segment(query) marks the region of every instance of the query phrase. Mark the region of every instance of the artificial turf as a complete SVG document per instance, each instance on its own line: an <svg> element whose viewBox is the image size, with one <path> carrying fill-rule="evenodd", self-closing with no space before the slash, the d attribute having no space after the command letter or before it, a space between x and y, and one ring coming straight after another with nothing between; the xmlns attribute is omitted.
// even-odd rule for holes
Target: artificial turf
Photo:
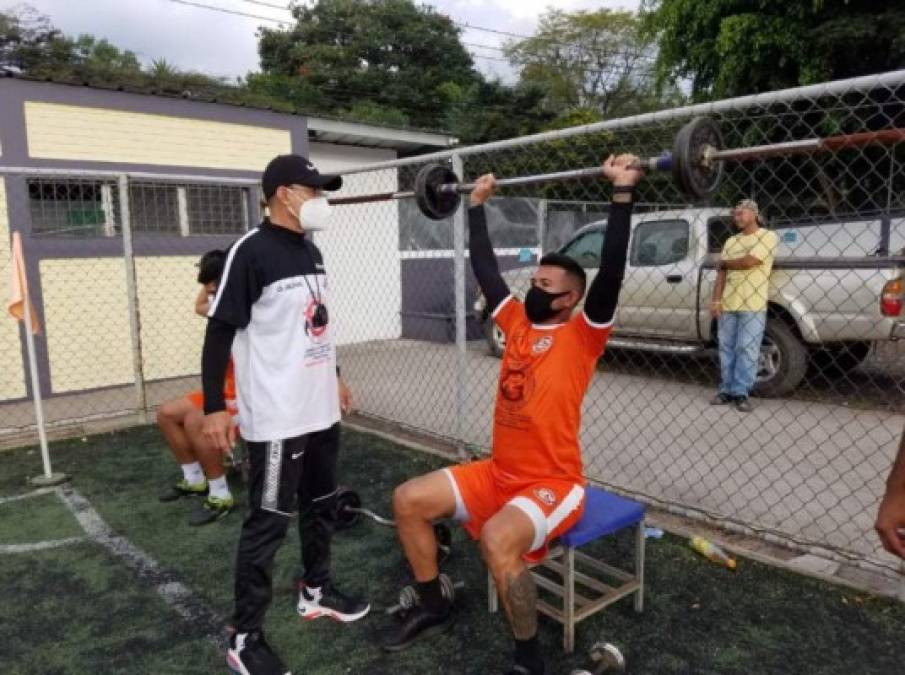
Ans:
<svg viewBox="0 0 905 675"><path fill-rule="evenodd" d="M699 558L682 539L669 536L647 542L645 613L636 615L627 599L578 625L575 655L562 654L560 626L542 618L540 636L551 675L562 675L589 664L586 651L598 640L613 642L624 651L630 673L905 673L900 647L905 628L905 606L743 559L734 573ZM0 555L0 583L5 590L0 619L6 630L0 645L0 673L225 673L224 661L202 628L189 625L142 580L105 549L91 542L43 551ZM298 537L293 526L276 560L274 601L265 626L268 638L296 673L427 673L478 674L506 672L511 649L504 618L486 611L485 573L476 547L454 528L454 552L444 571L467 584L459 599L454 627L445 635L396 655L383 654L375 644L390 621L383 612L410 578L392 531L364 520L351 529L335 535L334 576L342 590L365 592L372 603L372 614L357 624L341 625L324 620L302 623L295 614L292 581L298 569ZM201 529L187 526L190 502L159 504L155 495L179 474L157 431L150 427L57 443L53 445L54 469L73 474L72 484L119 534L150 555L226 621L231 610L233 565L241 512ZM443 460L367 434L345 431L341 459L341 482L357 489L368 508L387 514L392 488L406 478L443 466ZM0 504L0 544L31 542L76 535L71 515L48 496ZM25 478L39 472L39 460L33 448L0 453L0 497L26 492ZM602 557L622 563L630 558L632 539L618 535L590 546ZM242 494L241 480L233 479L234 492Z"/></svg>

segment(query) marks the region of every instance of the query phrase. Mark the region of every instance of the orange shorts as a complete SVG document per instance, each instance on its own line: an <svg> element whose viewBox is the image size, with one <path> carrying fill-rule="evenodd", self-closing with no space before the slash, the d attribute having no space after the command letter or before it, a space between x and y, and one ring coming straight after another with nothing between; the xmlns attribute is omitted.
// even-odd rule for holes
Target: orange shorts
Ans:
<svg viewBox="0 0 905 675"><path fill-rule="evenodd" d="M511 505L523 511L534 524L535 535L530 551L524 558L529 562L539 562L546 556L549 543L576 524L584 510L584 485L570 481L529 478L519 478L500 471L491 458L444 469L451 482L456 500L455 518L460 521L472 538L478 539L484 524L506 505Z"/></svg>
<svg viewBox="0 0 905 675"><path fill-rule="evenodd" d="M204 396L202 390L195 390L186 394L184 398L188 399L195 408L204 411ZM234 424L238 424L238 409L236 399L226 398L226 409L232 416Z"/></svg>

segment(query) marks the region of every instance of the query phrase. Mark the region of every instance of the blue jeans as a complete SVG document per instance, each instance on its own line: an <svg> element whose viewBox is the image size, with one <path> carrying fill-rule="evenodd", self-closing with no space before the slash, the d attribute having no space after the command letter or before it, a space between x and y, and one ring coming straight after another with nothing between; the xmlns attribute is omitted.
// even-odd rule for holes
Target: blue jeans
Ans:
<svg viewBox="0 0 905 675"><path fill-rule="evenodd" d="M756 376L760 349L766 325L766 312L737 311L739 312L723 312L719 319L718 332L721 378L720 393L735 397L744 397L748 396L754 384Z"/></svg>

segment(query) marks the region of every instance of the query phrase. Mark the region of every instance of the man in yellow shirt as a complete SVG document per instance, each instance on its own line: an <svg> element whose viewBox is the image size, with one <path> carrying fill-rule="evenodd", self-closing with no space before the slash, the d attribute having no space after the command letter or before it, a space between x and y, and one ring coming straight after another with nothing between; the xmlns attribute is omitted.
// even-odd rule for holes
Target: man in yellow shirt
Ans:
<svg viewBox="0 0 905 675"><path fill-rule="evenodd" d="M778 237L774 232L760 227L759 209L757 203L749 198L740 202L733 211L734 222L741 232L727 240L723 248L718 276L714 288L710 307L711 315L719 320L718 332L721 379L719 394L710 402L714 405L735 405L740 412L749 412L753 409L748 397L755 381L760 349L765 329L770 275L778 243Z"/></svg>

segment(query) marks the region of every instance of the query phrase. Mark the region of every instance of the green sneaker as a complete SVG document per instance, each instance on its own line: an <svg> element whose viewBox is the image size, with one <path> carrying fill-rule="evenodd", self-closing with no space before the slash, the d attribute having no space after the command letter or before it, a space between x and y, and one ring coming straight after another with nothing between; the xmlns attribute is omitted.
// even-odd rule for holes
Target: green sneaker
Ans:
<svg viewBox="0 0 905 675"><path fill-rule="evenodd" d="M215 521L229 514L235 508L235 501L233 497L223 498L219 498L212 496L208 496L195 510L189 518L189 524L193 526L201 526Z"/></svg>
<svg viewBox="0 0 905 675"><path fill-rule="evenodd" d="M192 484L188 483L184 478L174 485L168 488L159 495L160 502L168 502L177 500L183 497L202 496L208 494L208 485L206 480L202 480L200 483Z"/></svg>

